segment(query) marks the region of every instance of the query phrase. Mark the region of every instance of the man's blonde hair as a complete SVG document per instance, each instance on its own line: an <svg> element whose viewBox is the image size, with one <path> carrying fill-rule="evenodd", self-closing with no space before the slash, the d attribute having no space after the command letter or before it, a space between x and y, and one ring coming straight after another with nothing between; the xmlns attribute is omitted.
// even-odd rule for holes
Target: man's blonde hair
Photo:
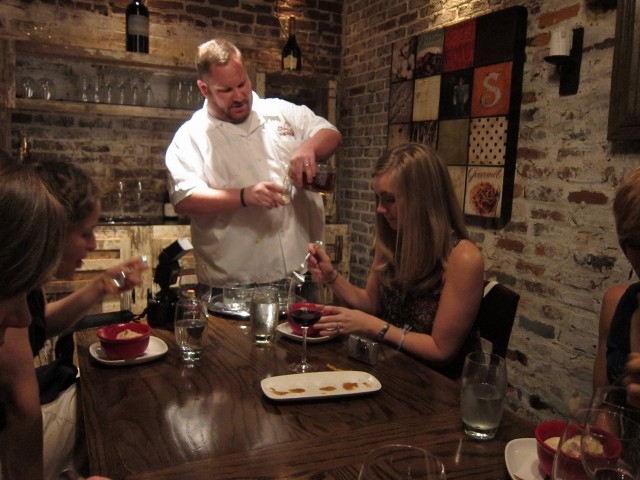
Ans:
<svg viewBox="0 0 640 480"><path fill-rule="evenodd" d="M210 69L212 65L227 65L232 58L237 58L242 62L242 55L240 51L235 45L228 41L223 39L212 39L200 45L197 50L196 57L196 68L199 80L202 80L210 74Z"/></svg>

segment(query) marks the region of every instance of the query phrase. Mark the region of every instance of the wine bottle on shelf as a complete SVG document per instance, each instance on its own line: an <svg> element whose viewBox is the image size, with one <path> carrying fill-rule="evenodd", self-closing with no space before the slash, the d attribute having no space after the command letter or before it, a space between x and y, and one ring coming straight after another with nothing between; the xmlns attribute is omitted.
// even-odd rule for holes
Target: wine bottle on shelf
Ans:
<svg viewBox="0 0 640 480"><path fill-rule="evenodd" d="M301 71L301 51L297 43L295 31L295 16L289 16L289 36L282 50L281 64L283 70L294 70Z"/></svg>
<svg viewBox="0 0 640 480"><path fill-rule="evenodd" d="M28 136L27 132L24 130L20 130L20 141L18 153L18 159L22 162L30 160L30 148Z"/></svg>
<svg viewBox="0 0 640 480"><path fill-rule="evenodd" d="M147 7L144 5L143 0L132 0L126 9L126 50L130 52L149 53L149 15Z"/></svg>
<svg viewBox="0 0 640 480"><path fill-rule="evenodd" d="M170 200L170 197L168 191L165 191L163 199L163 221L166 222L174 223L178 221L178 216Z"/></svg>

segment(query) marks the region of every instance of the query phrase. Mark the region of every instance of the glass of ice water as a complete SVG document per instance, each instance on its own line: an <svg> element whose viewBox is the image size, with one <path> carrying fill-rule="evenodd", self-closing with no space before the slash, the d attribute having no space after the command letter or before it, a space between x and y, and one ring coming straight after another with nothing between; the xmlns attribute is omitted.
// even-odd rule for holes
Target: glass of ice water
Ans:
<svg viewBox="0 0 640 480"><path fill-rule="evenodd" d="M250 314L251 332L254 342L259 345L267 345L272 343L275 333L279 316L279 298L278 289L271 287L257 287L252 290L250 305Z"/></svg>
<svg viewBox="0 0 640 480"><path fill-rule="evenodd" d="M507 381L506 364L504 358L494 354L479 352L471 352L466 357L461 380L461 413L465 433L473 439L484 440L492 439L497 432L501 419L505 402Z"/></svg>
<svg viewBox="0 0 640 480"><path fill-rule="evenodd" d="M175 316L175 332L176 342L183 362L190 365L196 364L201 358L203 350L209 344L208 331L208 311L203 301L197 298L195 290L190 289L180 293L182 294L176 305Z"/></svg>

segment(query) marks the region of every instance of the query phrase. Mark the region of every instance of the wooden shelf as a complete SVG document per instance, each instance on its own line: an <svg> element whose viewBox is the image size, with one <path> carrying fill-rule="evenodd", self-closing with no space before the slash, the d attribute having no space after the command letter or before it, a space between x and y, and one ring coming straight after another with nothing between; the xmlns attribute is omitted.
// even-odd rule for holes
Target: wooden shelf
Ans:
<svg viewBox="0 0 640 480"><path fill-rule="evenodd" d="M185 120L191 116L193 111L189 110L140 106L120 105L83 102L61 101L51 101L32 99L27 99L17 98L15 102L15 109L29 111L44 111L74 114L80 114L133 117L152 118Z"/></svg>
<svg viewBox="0 0 640 480"><path fill-rule="evenodd" d="M15 44L16 55L55 57L64 57L104 64L116 64L120 66L130 66L139 69L146 69L154 71L163 70L173 70L177 73L196 72L192 59L159 56L121 51L77 47L44 43L33 41L17 40Z"/></svg>

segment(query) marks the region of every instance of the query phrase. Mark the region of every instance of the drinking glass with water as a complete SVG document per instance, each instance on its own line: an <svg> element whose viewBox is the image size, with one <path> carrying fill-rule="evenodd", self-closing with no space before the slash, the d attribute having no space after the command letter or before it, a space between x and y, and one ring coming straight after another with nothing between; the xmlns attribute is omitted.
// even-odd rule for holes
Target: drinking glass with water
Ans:
<svg viewBox="0 0 640 480"><path fill-rule="evenodd" d="M277 289L272 287L257 287L252 290L250 305L250 317L252 337L255 343L259 345L265 345L270 344L273 340L278 322L279 316L279 293Z"/></svg>
<svg viewBox="0 0 640 480"><path fill-rule="evenodd" d="M501 420L506 395L507 377L505 359L494 354L479 352L471 352L466 357L462 375L461 402L461 413L465 432L469 437L480 440L486 440L491 439L495 436Z"/></svg>
<svg viewBox="0 0 640 480"><path fill-rule="evenodd" d="M200 300L196 298L195 290L189 289L182 293L180 298L176 305L175 318L175 332L176 342L183 362L192 365L196 363L200 360L203 350L209 342L208 335L208 313L206 305Z"/></svg>

